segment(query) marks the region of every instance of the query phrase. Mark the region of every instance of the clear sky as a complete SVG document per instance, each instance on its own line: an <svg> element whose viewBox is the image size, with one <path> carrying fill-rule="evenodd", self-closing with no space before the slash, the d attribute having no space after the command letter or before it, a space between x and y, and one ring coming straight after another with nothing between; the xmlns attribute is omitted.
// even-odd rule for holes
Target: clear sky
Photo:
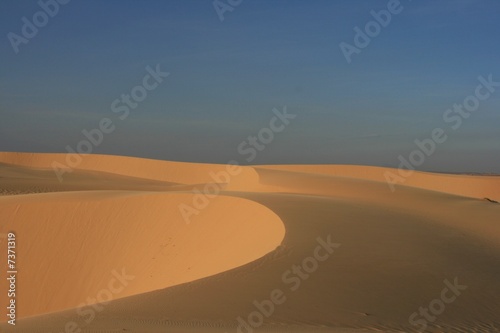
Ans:
<svg viewBox="0 0 500 333"><path fill-rule="evenodd" d="M417 169L436 171L500 172L500 87L496 87L455 131L451 126L457 123L443 120L446 110L474 95L481 76L500 83L500 2L496 0L402 0L388 23L373 35L368 45L352 55L349 64L339 45L343 42L355 46L355 26L363 30L374 18L370 12L384 10L392 0L284 1L228 0L235 5L223 13L222 22L211 0L106 1L74 0L60 5L57 13L43 22L42 6L34 0L0 1L1 62L0 73L0 151L66 152L66 146L76 147L84 137L81 131L96 128L103 117L111 119L116 129L92 148L94 153L126 155L171 160L224 163L232 159L245 163L246 156L237 152L240 144L266 127L274 116L273 107L298 116L252 159L252 164L287 163L326 163L398 166L398 155L408 157L417 147L414 141L430 138L434 128L443 128L449 137ZM122 121L112 111L111 104L143 82L148 66L155 68L157 64L169 75ZM33 23L36 18L41 26L35 36L23 36L23 25ZM25 40L14 44L10 32Z"/></svg>

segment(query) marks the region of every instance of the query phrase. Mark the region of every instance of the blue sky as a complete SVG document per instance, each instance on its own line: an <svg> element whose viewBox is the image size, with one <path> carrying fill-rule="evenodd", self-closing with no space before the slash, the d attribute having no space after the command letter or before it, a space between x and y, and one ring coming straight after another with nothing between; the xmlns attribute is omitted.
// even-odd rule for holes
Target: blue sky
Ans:
<svg viewBox="0 0 500 333"><path fill-rule="evenodd" d="M348 64L339 47L340 42L354 44L354 26L362 28L373 19L369 11L386 9L389 1L359 0L327 1L243 1L220 21L211 1L83 1L73 0L59 8L59 12L15 53L7 35L11 32L22 36L23 16L30 21L41 8L37 1L1 1L0 6L1 57L0 78L0 151L66 152L66 145L74 147L83 139L82 130L95 128L104 116L116 121L116 129L92 150L96 153L126 155L171 160L225 163L230 160L244 161L237 148L240 143L267 125L273 116L272 109L287 107L288 112L298 115L290 125L259 153L253 164L288 163L329 163L398 166L398 155L408 156L416 147L413 140L429 138L435 127L450 128L442 119L445 111L474 92L480 75L500 81L499 2L495 0L400 0L401 10ZM467 171L500 173L500 87L455 131L449 132L449 138L417 169L458 172ZM142 82L147 66L157 66L171 74L122 122L109 109L112 102Z"/></svg>

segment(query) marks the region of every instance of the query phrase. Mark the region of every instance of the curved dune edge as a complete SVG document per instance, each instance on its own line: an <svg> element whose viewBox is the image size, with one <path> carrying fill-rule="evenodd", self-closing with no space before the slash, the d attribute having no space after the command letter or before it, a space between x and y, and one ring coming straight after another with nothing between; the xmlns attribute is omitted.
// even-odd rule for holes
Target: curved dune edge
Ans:
<svg viewBox="0 0 500 333"><path fill-rule="evenodd" d="M353 201L311 196L295 196L284 193L236 193L271 208L282 219L287 231L281 247L256 261L221 274L160 290L110 302L99 316L87 325L84 318L74 310L21 320L17 329L4 325L6 332L60 332L68 322L74 322L85 332L106 333L112 328L117 331L144 332L237 332L237 317L247 318L256 309L253 302L268 299L271 291L278 288L286 293L286 303L277 306L265 325L253 332L337 332L419 332L407 321L410 314L440 296L444 279L451 281L455 278L469 287L439 317L435 324L429 323L429 332L494 332L498 324L500 285L498 285L500 249L477 238L475 233L462 231L453 224L436 221L435 209L441 206L458 210L446 220L471 225L471 216L492 226L498 245L500 226L498 222L499 207L482 202L452 198L452 202L445 200L451 196L444 195L437 201L429 200L430 208L425 217L411 213ZM317 238L328 239L342 245L307 278L296 291L291 291L292 281L283 279L283 273L310 256L318 245ZM427 192L409 188L416 196L404 199L409 207L418 195L426 196ZM482 219L477 215L486 210L491 212Z"/></svg>
<svg viewBox="0 0 500 333"><path fill-rule="evenodd" d="M211 183L210 172L223 170L221 165L198 164L199 168L186 171L183 163L144 160L132 163L153 170L147 179L156 181L156 177L181 185L166 186L161 194L149 192L148 188L131 181L127 191L98 187L99 191L90 191L75 183L74 192L0 197L0 211L9 205L15 217L27 207L39 206L35 213L18 218L24 229L22 239L38 236L32 225L43 227L43 234L64 233L64 240L75 236L74 220L90 214L91 218L78 222L89 246L68 243L61 253L79 251L92 254L91 265L85 257L80 260L92 270L98 264L107 269L80 274L100 285L89 291L82 291L82 296L95 298L103 290L110 289L110 281L115 276L105 262L109 257L119 274L122 268L115 263L127 263L140 273L124 270L135 277L106 307L87 323L88 316L77 311L74 306L65 311L27 318L20 317L16 327L0 323L1 332L62 332L69 322L75 322L82 332L128 331L133 332L235 332L238 324L236 318L247 317L255 308L254 302L269 298L272 290L278 288L286 292L287 302L278 306L262 327L263 331L306 332L318 331L345 332L347 328L362 332L407 332L418 331L407 319L415 311L440 295L444 279L452 281L456 277L469 288L428 327L433 331L491 332L499 326L500 292L498 262L500 256L498 220L500 205L469 198L485 193L484 178L496 182L497 177L449 175L430 174L443 190L422 187L436 186L426 178L417 186L400 186L392 193L383 179L386 168L351 166L294 166L245 167L230 183L220 187L223 195L213 198L190 223L188 233L182 233L183 228L163 229L162 216L171 221L178 211L178 204L203 205L201 198L187 193ZM330 234L332 241L342 245L295 291L291 291L292 281L283 279L283 274L312 255L320 236L324 241ZM256 209L280 221L275 225L280 235L256 256L253 249L267 239L267 217L250 216ZM106 166L114 157L95 156L94 161L103 172L87 183L91 187L108 182ZM64 274L77 269L72 261L53 257L46 261ZM48 278L36 275L47 270L45 265L24 279L23 285L46 286ZM47 168L46 160L21 155L22 162L31 167ZM235 264L207 276L205 265L221 266L232 260ZM168 257L168 264L161 264L151 251L158 249ZM126 165L116 166L135 178L134 169ZM202 275L188 279L194 267L201 267ZM28 259L44 250L36 249L22 254ZM158 289L150 289L150 282L159 276ZM167 163L172 173L165 173L158 163ZM241 264L241 253L248 253L248 264ZM52 238L40 243L55 249ZM87 170L73 172L85 180ZM48 303L50 299L37 297L36 302ZM23 294L25 305L34 302ZM63 223L50 223L54 215ZM191 171L196 181L189 181ZM53 208L45 211L46 202ZM137 280L137 293L132 289ZM166 267L176 267L174 272Z"/></svg>
<svg viewBox="0 0 500 333"><path fill-rule="evenodd" d="M1 234L15 229L19 245L17 255L22 266L18 279L19 291L17 297L19 307L17 315L21 318L77 307L85 303L94 303L98 300L116 299L172 286L199 279L232 269L258 259L276 248L283 240L285 229L279 217L266 207L246 199L220 196L212 200L210 204L192 224L186 224L179 212L179 204L192 204L193 194L172 193L160 194L106 191L102 192L80 192L54 193L6 197L0 198ZM6 306L4 296L1 301L1 307Z"/></svg>

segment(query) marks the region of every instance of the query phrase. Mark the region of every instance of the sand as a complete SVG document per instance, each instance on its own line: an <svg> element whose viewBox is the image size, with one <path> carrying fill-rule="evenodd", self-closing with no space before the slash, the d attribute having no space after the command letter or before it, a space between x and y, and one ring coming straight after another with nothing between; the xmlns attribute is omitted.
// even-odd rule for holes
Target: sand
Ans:
<svg viewBox="0 0 500 333"><path fill-rule="evenodd" d="M500 203L500 177L438 174L415 172L392 191L385 181L385 173L398 170L377 167L337 165L282 165L229 168L225 165L170 162L118 156L85 155L61 183L51 168L52 162L67 163L65 154L0 153L0 235L15 230L18 245L17 318L15 326L7 324L5 313L0 318L0 332L391 332L499 332L500 325ZM3 278L0 287L0 308L7 309L7 284ZM0 240L2 266L6 258L5 240ZM431 307L428 319L417 312ZM450 285L464 286L453 291Z"/></svg>

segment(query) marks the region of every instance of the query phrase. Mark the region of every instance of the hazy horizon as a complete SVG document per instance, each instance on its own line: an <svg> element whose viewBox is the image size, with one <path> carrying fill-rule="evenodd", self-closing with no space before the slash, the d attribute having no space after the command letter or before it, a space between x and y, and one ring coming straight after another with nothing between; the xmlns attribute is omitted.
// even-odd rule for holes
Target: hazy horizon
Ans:
<svg viewBox="0 0 500 333"><path fill-rule="evenodd" d="M0 4L3 51L0 98L0 151L41 152L65 152L86 138L81 131L96 129L103 118L110 118L117 128L92 149L93 153L132 156L175 161L221 163L235 160L243 164L355 164L398 167L400 154L406 158L417 148L415 141L429 139L434 128L443 128L449 137L416 169L426 171L500 173L500 131L500 89L481 101L478 109L462 120L456 130L450 128L456 120L444 121L444 113L475 93L481 77L499 82L498 3L492 0L400 1L397 14L393 14L389 23L348 61L341 49L341 42L354 45L355 27L363 29L374 17L371 11L387 10L389 1L357 1L353 2L245 1L223 13L223 21L211 1L151 1L146 4L132 1L71 1L58 7L58 12L27 42L13 46L8 33L22 36L23 16L33 23L33 15L42 10L37 1L7 2ZM274 116L273 110L285 109L296 118L250 161L238 149L240 144L266 127ZM144 76L157 67L168 74L123 120L113 110L112 103L143 83Z"/></svg>

